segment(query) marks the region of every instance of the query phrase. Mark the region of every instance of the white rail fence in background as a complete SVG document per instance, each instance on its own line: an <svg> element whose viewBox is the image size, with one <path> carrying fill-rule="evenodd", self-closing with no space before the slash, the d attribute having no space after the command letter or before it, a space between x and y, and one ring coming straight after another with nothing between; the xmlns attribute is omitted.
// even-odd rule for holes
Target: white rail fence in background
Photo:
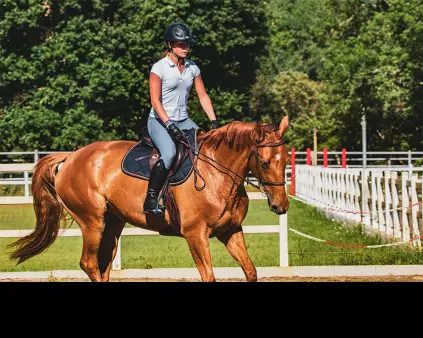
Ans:
<svg viewBox="0 0 423 338"><path fill-rule="evenodd" d="M423 233L422 204L423 176L419 177L417 173L410 176L408 172L399 172L386 170L368 169L364 172L366 179L362 181L363 169L326 168L315 166L297 165L296 170L296 195L299 199L324 211L328 217L344 221L364 224L365 228L375 230L381 234L411 242L417 246L421 247L421 237Z"/></svg>
<svg viewBox="0 0 423 338"><path fill-rule="evenodd" d="M4 173L13 174L14 177L18 173L22 174L23 172L23 177L5 178L0 178L0 185L24 185L24 196L29 198L30 194L30 187L29 187L32 182L32 178L31 177L35 163L0 163L0 174ZM5 199L5 197L0 197L0 199Z"/></svg>
<svg viewBox="0 0 423 338"><path fill-rule="evenodd" d="M288 246L288 225L287 214L279 216L279 225L267 225L243 226L243 233L279 233L279 248L280 246L279 263L280 267L289 267ZM122 232L122 236L132 236L159 235L158 232L137 228L125 228ZM12 238L25 236L33 232L32 228L27 230L0 230L0 238ZM119 238L117 252L112 267L113 270L122 270L122 265L121 251L122 245L121 238ZM82 237L81 229L66 229L59 232L59 236L68 237ZM265 200L266 198L260 193L248 193L250 200Z"/></svg>
<svg viewBox="0 0 423 338"><path fill-rule="evenodd" d="M396 168L401 167L402 169L413 166L415 162L423 158L423 151L412 151L370 151L366 152L367 161L367 165L378 167L391 167ZM26 156L27 160L36 163L42 156L63 151L36 151L18 152L0 152L0 163L10 163L25 162L18 157ZM362 167L363 153L360 151L347 151L347 165L350 167ZM328 151L328 161L330 167L340 167L342 151ZM302 164L306 162L306 156L307 152L303 151L296 151L296 161L298 164ZM323 162L323 152L319 151L317 153L317 158L318 164ZM372 165L371 162L379 162ZM34 159L29 160L29 156Z"/></svg>
<svg viewBox="0 0 423 338"><path fill-rule="evenodd" d="M24 185L24 198L21 196L0 196L0 204L11 204L28 203L32 203L32 198L30 195L30 186L32 183L32 177L33 169L36 163L10 163L4 164L0 163L0 174L13 174L14 177L18 173L23 173L23 177L16 177L2 178L0 175L0 185L10 185L8 186ZM291 169L287 167L286 172L286 180L289 185L290 183L290 179ZM253 177L250 179L253 183L257 183L257 179Z"/></svg>

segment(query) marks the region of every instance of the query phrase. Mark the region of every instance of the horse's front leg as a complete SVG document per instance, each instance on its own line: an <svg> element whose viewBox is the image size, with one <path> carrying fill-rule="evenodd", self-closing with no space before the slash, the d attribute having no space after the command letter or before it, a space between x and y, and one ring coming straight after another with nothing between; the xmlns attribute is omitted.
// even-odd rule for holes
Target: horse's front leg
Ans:
<svg viewBox="0 0 423 338"><path fill-rule="evenodd" d="M183 234L183 235L187 242L191 253L197 268L199 272L203 282L215 282L214 273L212 267L210 251L209 246L209 231L201 227L200 227Z"/></svg>
<svg viewBox="0 0 423 338"><path fill-rule="evenodd" d="M231 228L229 231L221 235L217 236L218 240L222 242L226 247L235 260L236 260L243 270L246 277L247 281L252 282L257 282L257 274L256 269L248 254L246 247L242 229L241 224L237 227Z"/></svg>

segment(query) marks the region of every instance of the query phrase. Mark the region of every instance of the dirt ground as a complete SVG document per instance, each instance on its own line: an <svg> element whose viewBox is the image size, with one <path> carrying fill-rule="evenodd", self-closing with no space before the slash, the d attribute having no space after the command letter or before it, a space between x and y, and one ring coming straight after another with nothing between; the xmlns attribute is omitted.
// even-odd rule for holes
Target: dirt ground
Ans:
<svg viewBox="0 0 423 338"><path fill-rule="evenodd" d="M263 278L259 279L259 282L423 282L423 275L406 275L404 276L373 276L351 277L279 277ZM200 280L194 279L162 279L140 278L136 278L132 279L112 279L111 282L200 282ZM59 279L51 278L49 279L29 279L31 280L8 279L0 281L1 282L88 282L88 279ZM242 279L217 279L217 282L246 282Z"/></svg>

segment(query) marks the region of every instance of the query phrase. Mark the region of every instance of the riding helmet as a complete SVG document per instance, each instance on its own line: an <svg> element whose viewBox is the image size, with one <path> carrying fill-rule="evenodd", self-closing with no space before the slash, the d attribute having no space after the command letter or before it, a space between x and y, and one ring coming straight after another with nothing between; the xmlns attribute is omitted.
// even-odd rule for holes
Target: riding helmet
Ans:
<svg viewBox="0 0 423 338"><path fill-rule="evenodd" d="M166 44L168 42L166 41L179 42L183 42L192 44L196 42L193 38L190 30L185 24L181 23L173 23L169 25L168 26L164 34L164 40Z"/></svg>

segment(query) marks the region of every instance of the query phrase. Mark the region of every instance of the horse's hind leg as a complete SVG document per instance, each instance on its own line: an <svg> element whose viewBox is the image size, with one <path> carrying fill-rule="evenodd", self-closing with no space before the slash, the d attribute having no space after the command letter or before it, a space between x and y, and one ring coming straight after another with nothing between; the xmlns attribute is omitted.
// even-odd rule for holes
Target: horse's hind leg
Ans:
<svg viewBox="0 0 423 338"><path fill-rule="evenodd" d="M235 260L236 260L243 270L246 277L247 281L253 282L257 281L257 274L256 269L248 254L246 247L241 225L240 226L222 235L217 236L218 240L222 242L226 247Z"/></svg>
<svg viewBox="0 0 423 338"><path fill-rule="evenodd" d="M186 240L195 263L203 282L214 282L215 280L211 262L211 258L208 240L209 236L208 232L204 231L199 233L196 231L192 231L183 235Z"/></svg>
<svg viewBox="0 0 423 338"><path fill-rule="evenodd" d="M101 276L102 281L105 282L109 281L110 272L114 258L115 258L118 246L118 241L126 222L122 220L109 211L107 211L104 220L105 226L103 234L99 251L99 265Z"/></svg>
<svg viewBox="0 0 423 338"><path fill-rule="evenodd" d="M91 281L96 282L101 282L102 280L98 262L98 254L104 229L104 217L90 213L91 214L79 212L84 216L79 216L70 210L68 209L69 212L72 217L80 226L83 238L83 246L80 264L81 269L87 274Z"/></svg>

